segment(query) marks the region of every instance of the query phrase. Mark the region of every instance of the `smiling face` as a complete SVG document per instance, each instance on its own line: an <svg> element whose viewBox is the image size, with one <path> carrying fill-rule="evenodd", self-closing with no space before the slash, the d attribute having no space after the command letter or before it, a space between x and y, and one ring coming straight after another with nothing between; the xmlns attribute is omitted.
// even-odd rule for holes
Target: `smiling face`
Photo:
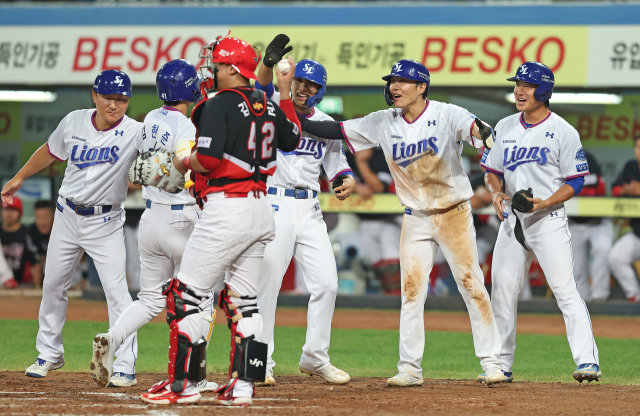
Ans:
<svg viewBox="0 0 640 416"><path fill-rule="evenodd" d="M422 96L426 89L426 84L404 78L396 77L392 77L390 80L389 90L393 99L394 104L396 108L406 109L418 104L424 104L425 100Z"/></svg>
<svg viewBox="0 0 640 416"><path fill-rule="evenodd" d="M514 89L514 97L517 110L527 113L534 113L544 107L545 107L545 103L535 100L534 92L537 87L536 85L523 81L517 80Z"/></svg>
<svg viewBox="0 0 640 416"><path fill-rule="evenodd" d="M102 130L110 128L123 117L128 107L130 97L119 94L113 94L105 95L99 94L93 91L92 96L97 112L95 120L97 126Z"/></svg>
<svg viewBox="0 0 640 416"><path fill-rule="evenodd" d="M296 110L300 112L305 114L311 110L307 107L306 102L307 99L315 95L319 90L321 86L311 81L301 78L295 77L292 82L292 88L291 86L292 95L292 99Z"/></svg>

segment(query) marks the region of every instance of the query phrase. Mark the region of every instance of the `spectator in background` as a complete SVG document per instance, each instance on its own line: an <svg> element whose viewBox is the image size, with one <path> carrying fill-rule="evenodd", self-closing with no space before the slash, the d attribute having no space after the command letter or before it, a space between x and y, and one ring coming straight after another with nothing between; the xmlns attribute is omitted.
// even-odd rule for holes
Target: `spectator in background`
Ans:
<svg viewBox="0 0 640 416"><path fill-rule="evenodd" d="M41 287L43 278L44 265L46 260L46 256L50 235L52 229L54 216L54 206L51 201L43 200L37 200L34 206L34 213L35 221L27 230L29 236L34 245L36 256L36 261L32 266L32 274L35 287Z"/></svg>
<svg viewBox="0 0 640 416"><path fill-rule="evenodd" d="M24 286L33 285L33 278L31 274L32 265L36 262L36 249L27 232L27 227L21 224L21 220L23 213L23 207L22 202L19 198L14 196L12 203L2 203L2 224L0 230L0 239L2 246L4 256L9 266L18 285Z"/></svg>
<svg viewBox="0 0 640 416"><path fill-rule="evenodd" d="M603 301L609 297L610 273L608 257L613 241L613 227L611 218L593 217L569 217L569 228L571 235L575 279L578 290L582 298L586 301ZM585 177L585 181L580 197L597 197L606 195L606 188L601 173L601 169L593 154L585 151L590 174ZM591 257L591 285L589 285L589 261Z"/></svg>
<svg viewBox="0 0 640 416"><path fill-rule="evenodd" d="M375 276L379 280L382 290L387 294L400 294L401 288L401 282L399 252L401 214L357 214L360 220L360 231L365 254L373 269ZM350 165L354 167L360 179L356 185L355 192L364 199L368 199L376 193L395 193L395 188L383 151L379 148L372 148L356 152L351 161L351 154L347 155Z"/></svg>
<svg viewBox="0 0 640 416"><path fill-rule="evenodd" d="M640 259L640 218L632 218L630 221L631 231L622 236L613 246L610 251L608 257L609 265L614 276L623 290L625 295L630 302L640 302L640 286L633 265L634 262ZM627 162L619 176L613 184L612 191L612 195L616 197L640 197L640 135L634 136L634 147L635 159Z"/></svg>
<svg viewBox="0 0 640 416"><path fill-rule="evenodd" d="M12 270L10 269L1 249L0 252L0 283L4 289L12 289L16 288L18 284L16 280L14 279Z"/></svg>

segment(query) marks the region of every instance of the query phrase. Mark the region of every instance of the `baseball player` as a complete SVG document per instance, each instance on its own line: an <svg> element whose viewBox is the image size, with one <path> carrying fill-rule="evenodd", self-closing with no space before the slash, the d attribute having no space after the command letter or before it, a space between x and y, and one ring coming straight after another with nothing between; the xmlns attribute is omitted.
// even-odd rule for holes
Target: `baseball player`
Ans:
<svg viewBox="0 0 640 416"><path fill-rule="evenodd" d="M202 217L196 224L186 246L179 274L162 288L167 298L168 321L170 326L169 380L156 386L141 396L144 401L157 404L194 403L200 399L196 383L204 377L207 328L203 324L202 308L209 305L209 293L223 278L225 283L219 295L219 305L227 316L231 335L231 358L228 383L219 389L217 404L251 406L255 381L265 381L267 346L262 340L262 320L256 301L260 279L264 278L261 265L266 244L274 238L273 211L266 197L266 178L275 172L277 148L289 152L297 148L300 136L298 122L291 100L281 100L279 107L267 99L264 93L249 87L249 79L256 79L255 70L261 55L250 45L234 37L220 37L203 48L206 67L214 78L206 81L219 93L197 107L192 115L198 134L195 151L189 156L174 162L182 173L191 168L195 173L195 192L202 205ZM289 94L293 71L285 76L278 74L278 83L285 98Z"/></svg>
<svg viewBox="0 0 640 416"><path fill-rule="evenodd" d="M622 289L627 299L631 302L635 303L640 302L640 287L636 273L633 267L633 262L637 261L640 257L640 219L633 217L630 221L631 231L623 235L613 246L609 253L608 260L612 273ZM613 184L612 191L612 195L618 197L640 197L640 135L634 136L634 146L635 160L628 161Z"/></svg>
<svg viewBox="0 0 640 416"><path fill-rule="evenodd" d="M304 373L319 375L329 383L344 384L350 380L349 374L331 365L328 352L330 344L331 326L338 286L338 280L334 254L317 197L320 187L318 180L322 166L332 182L339 178L342 184L334 189L337 198L343 200L352 193L355 183L340 142L324 139L302 132L299 147L290 152L277 151L277 171L267 179L267 195L274 210L276 232L274 240L268 244L265 250L258 296L258 303L263 321L263 338L269 345L265 385L274 385L273 369L276 363L273 359L275 314L278 295L284 275L293 256L303 275L305 285L310 293L308 308L306 339L298 368ZM303 58L297 63L291 88L291 100L297 113L311 120L333 120L316 107L326 92L327 74L325 68L318 62ZM269 98L276 103L289 97L273 91L273 65L283 56L284 44L290 40L286 35L278 35L267 48L256 86L264 90Z"/></svg>
<svg viewBox="0 0 640 416"><path fill-rule="evenodd" d="M495 146L483 155L481 165L486 171L485 182L492 197L494 207L501 223L494 251L492 266L492 304L502 339L500 366L510 382L513 378L512 368L515 353L517 300L521 281L525 276L535 255L564 316L570 348L577 367L572 376L579 381L599 380L602 374L599 368L598 353L587 308L576 287L573 271L571 242L564 202L580 192L589 169L577 130L548 108L554 84L554 76L549 68L539 62L526 62L518 68L515 76L507 80L515 81L514 96L518 113L500 120L496 126L497 136ZM479 382L487 378L481 373Z"/></svg>
<svg viewBox="0 0 640 416"><path fill-rule="evenodd" d="M604 301L609 297L610 289L610 278L611 274L608 262L609 253L613 244L613 226L611 218L593 217L570 217L569 222L574 260L574 271L578 292L585 301ZM584 185L580 196L606 196L606 187L601 174L601 169L593 154L585 150L585 154L589 168L589 174L584 177ZM591 286L589 282L589 266L591 262Z"/></svg>
<svg viewBox="0 0 640 416"><path fill-rule="evenodd" d="M507 381L498 365L500 338L478 261L474 230L469 200L473 193L461 163L462 142L466 141L475 147L482 147L483 143L491 146L492 130L468 111L453 105L427 99L430 77L427 68L419 62L403 59L394 64L390 74L381 78L387 82L384 92L385 100L396 108L378 111L361 118L338 123L302 120L303 129L317 136L336 139L345 138L352 152L378 146L382 147L396 187L396 192L405 209L400 244L402 305L400 323L400 356L397 375L386 380L389 386L414 386L423 384L421 364L425 343L424 320L424 303L427 297L429 276L437 249L441 248L449 264L469 312L476 354L487 376L487 385Z"/></svg>
<svg viewBox="0 0 640 416"><path fill-rule="evenodd" d="M117 319L132 302L125 275L125 252L123 230L124 215L123 204L127 191L129 166L142 148L142 125L125 115L132 92L129 77L123 72L116 70L105 70L98 75L93 85L92 98L96 108L73 111L63 118L46 143L36 150L29 160L2 189L2 200L10 202L25 180L50 165L55 160L68 161L56 204L56 211L48 249L48 257L56 261L46 261L42 298L39 315L39 328L36 345L39 355L35 363L26 369L26 375L32 377L45 377L49 371L64 366L64 353L62 331L66 318L67 292L71 283L71 273L86 252L94 260L107 300L110 326L114 324ZM135 365L137 350L136 334L131 334L114 354L118 357L113 364L114 374L110 381L113 386L128 386L136 384Z"/></svg>
<svg viewBox="0 0 640 416"><path fill-rule="evenodd" d="M150 186L143 186L142 194L146 202L146 208L140 220L138 243L140 253L141 275L140 281L141 287L137 300L130 304L107 333L98 334L94 339L91 372L94 379L101 386L106 385L111 377L113 354L128 337L163 311L166 302L162 292L162 284L179 270L184 248L201 212L193 196L185 189L172 193ZM145 118L143 150L148 151L163 148L183 156L190 155L196 132L194 125L186 116L189 105L200 100L200 81L196 68L187 60L177 59L164 64L157 73L156 84L159 98L164 102L163 106L150 112ZM218 384L202 380L198 385L200 391L215 390ZM207 308L209 316L213 316L213 302Z"/></svg>

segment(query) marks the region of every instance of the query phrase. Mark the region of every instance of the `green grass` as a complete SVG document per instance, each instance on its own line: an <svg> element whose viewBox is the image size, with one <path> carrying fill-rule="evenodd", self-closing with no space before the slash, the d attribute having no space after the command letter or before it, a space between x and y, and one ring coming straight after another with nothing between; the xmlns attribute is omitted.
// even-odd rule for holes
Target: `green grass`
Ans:
<svg viewBox="0 0 640 416"><path fill-rule="evenodd" d="M333 364L348 371L353 377L388 377L395 374L398 357L398 330L342 329L333 329L330 352ZM575 368L565 336L524 334L518 336L518 345L514 370L517 380L567 382L572 382L571 373ZM474 379L481 370L478 360L474 356L471 333L428 331L426 341L426 347L422 365L425 378ZM640 385L640 362L637 358L637 353L640 349L640 339L619 339L598 337L597 341L600 352L600 359L604 374L603 383ZM22 371L36 359L35 340L37 329L37 321L14 320L0 320L0 370L13 370ZM63 332L65 347L65 371L87 371L91 356L91 342L94 334L107 330L106 323L68 321ZM168 326L154 323L145 326L139 330L139 358L136 369L140 372L166 372L168 341ZM297 366L305 336L305 329L297 327L277 327L275 359L277 363L276 374L298 374ZM217 325L208 352L208 371L214 373L225 373L228 369L229 345L229 331L225 325Z"/></svg>

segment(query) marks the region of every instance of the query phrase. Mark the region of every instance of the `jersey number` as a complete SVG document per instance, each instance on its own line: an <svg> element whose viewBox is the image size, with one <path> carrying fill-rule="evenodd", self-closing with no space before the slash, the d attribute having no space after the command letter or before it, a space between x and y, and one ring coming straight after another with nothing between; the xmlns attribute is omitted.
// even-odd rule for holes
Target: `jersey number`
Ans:
<svg viewBox="0 0 640 416"><path fill-rule="evenodd" d="M269 159L272 157L273 151L272 143L274 138L275 127L272 121L265 121L262 126L261 131L263 138L261 144L261 159ZM256 129L255 122L252 122L251 125L250 136L248 142L248 149L253 151L253 156L255 159L256 153Z"/></svg>

